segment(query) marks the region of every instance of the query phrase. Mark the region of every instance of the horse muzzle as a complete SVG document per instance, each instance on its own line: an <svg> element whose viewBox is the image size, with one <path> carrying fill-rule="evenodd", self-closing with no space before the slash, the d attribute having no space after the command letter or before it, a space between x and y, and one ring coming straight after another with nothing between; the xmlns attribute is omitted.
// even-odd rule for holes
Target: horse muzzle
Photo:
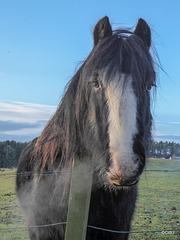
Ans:
<svg viewBox="0 0 180 240"><path fill-rule="evenodd" d="M122 180L118 183L119 182L114 182L113 185L117 187L127 186L125 187L127 187L135 185L139 182L140 178L140 176L138 177L137 178L128 180L129 181Z"/></svg>
<svg viewBox="0 0 180 240"><path fill-rule="evenodd" d="M128 186L126 187L132 186L138 183L140 179L140 174L136 174L135 176L127 178L127 176L125 179L121 173L121 171L117 171L119 172L114 172L112 175L112 172L108 172L108 179L110 183L117 187Z"/></svg>

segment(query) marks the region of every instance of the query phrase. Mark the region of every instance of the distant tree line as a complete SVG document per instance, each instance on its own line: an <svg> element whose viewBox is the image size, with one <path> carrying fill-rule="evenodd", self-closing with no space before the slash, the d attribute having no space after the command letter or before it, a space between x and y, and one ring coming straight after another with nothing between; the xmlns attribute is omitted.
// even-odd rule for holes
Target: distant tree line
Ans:
<svg viewBox="0 0 180 240"><path fill-rule="evenodd" d="M17 167L18 161L19 158L22 151L27 145L28 144L27 142L23 143L14 141L10 141L6 140L8 141L0 142L0 168L8 168Z"/></svg>
<svg viewBox="0 0 180 240"><path fill-rule="evenodd" d="M17 167L18 161L18 160L23 149L27 146L28 142L23 143L14 141L10 141L6 140L8 141L0 142L0 168L8 168ZM172 158L175 156L180 157L180 145L179 143L169 142L161 142L163 141L157 142L152 140L150 144L149 153L149 157L158 158Z"/></svg>
<svg viewBox="0 0 180 240"><path fill-rule="evenodd" d="M163 141L157 142L152 140L150 144L149 153L149 157L158 158L169 158L180 157L180 145L179 143L169 142L161 142Z"/></svg>

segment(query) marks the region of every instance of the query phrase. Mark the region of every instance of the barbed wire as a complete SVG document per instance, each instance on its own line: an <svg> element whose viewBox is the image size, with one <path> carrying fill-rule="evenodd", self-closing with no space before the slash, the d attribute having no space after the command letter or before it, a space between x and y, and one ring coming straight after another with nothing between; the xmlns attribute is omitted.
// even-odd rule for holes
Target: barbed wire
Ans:
<svg viewBox="0 0 180 240"><path fill-rule="evenodd" d="M152 172L150 171L159 172L180 172L180 169L174 170L164 170L158 169L160 170L143 170L146 172Z"/></svg>
<svg viewBox="0 0 180 240"><path fill-rule="evenodd" d="M38 225L23 227L16 227L4 228L0 228L0 230L4 230L2 231L7 230L9 230L7 231L12 230L17 230L26 229L37 228L50 227L60 225L64 225L68 222L61 222L57 223L49 224L42 225Z"/></svg>
<svg viewBox="0 0 180 240"><path fill-rule="evenodd" d="M21 172L19 173L0 173L0 176L12 176L21 175L30 176L35 175L33 176L38 176L42 173L30 172ZM163 169L165 170L159 169L160 170L156 169L151 169L153 170L144 170L144 172L180 172L180 169L174 170L169 170ZM44 172L41 174L46 175L57 175L59 173L66 173L66 170L58 171L55 170L53 171ZM73 172L73 174L82 174L82 172ZM67 172L68 173L70 173L68 169Z"/></svg>
<svg viewBox="0 0 180 240"><path fill-rule="evenodd" d="M2 240L12 240L12 238L7 237L9 238L3 237L2 236L1 239ZM23 239L28 239L29 240L31 238L27 237L20 237L19 239L19 235L18 237L18 240L20 239L25 240ZM17 239L16 237L15 239ZM0 235L1 236L1 234Z"/></svg>
<svg viewBox="0 0 180 240"><path fill-rule="evenodd" d="M170 232L174 231L172 232L180 232L180 229L162 230L151 230L135 231L121 231L109 229L98 227L91 225L87 225L87 227L98 230L108 232L120 234L129 234L146 233L161 233L163 231ZM0 228L1 231L7 231L12 230L10 231L17 230L25 229L38 228L49 227L61 225L65 225L68 223L66 222L61 222L57 223L41 225L37 225L24 227L16 227L4 228Z"/></svg>
<svg viewBox="0 0 180 240"><path fill-rule="evenodd" d="M121 231L108 229L99 227L97 227L90 225L86 225L90 228L93 228L94 229L108 232L120 234L130 234L145 233L161 233L162 231L173 232L171 231L178 232L180 231L180 229L170 230L158 230L152 231L154 230L150 231L152 230L137 231Z"/></svg>

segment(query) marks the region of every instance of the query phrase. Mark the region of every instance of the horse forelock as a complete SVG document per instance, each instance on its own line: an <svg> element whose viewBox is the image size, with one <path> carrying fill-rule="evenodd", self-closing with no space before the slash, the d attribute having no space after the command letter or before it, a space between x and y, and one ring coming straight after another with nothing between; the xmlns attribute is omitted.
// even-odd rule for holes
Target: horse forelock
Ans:
<svg viewBox="0 0 180 240"><path fill-rule="evenodd" d="M136 85L137 91L143 91L144 88L151 84L156 85L155 80L156 82L156 75L154 69L154 64L153 60L149 51L140 38L131 32L127 30L115 30L112 37L105 39L96 46L93 50L92 56L89 60L89 64L86 66L86 70L88 73L101 70L102 71L106 70L107 80L111 81L113 75L114 75L118 72L119 74L124 73L133 75L133 81Z"/></svg>

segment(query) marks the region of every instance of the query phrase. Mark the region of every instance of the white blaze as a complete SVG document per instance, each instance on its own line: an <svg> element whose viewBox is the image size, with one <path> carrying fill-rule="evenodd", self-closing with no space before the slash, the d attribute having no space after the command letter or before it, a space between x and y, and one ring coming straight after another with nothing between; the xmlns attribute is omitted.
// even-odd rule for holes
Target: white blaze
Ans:
<svg viewBox="0 0 180 240"><path fill-rule="evenodd" d="M132 85L132 78L124 75L126 74L122 74L120 80L118 77L112 80L107 88L107 101L109 108L109 145L110 151L112 158L112 166L110 170L112 173L120 170L123 177L130 177L137 168L138 166L133 161L134 154L132 149L133 145L133 137L137 132L137 122L136 118L137 106L137 102L135 94Z"/></svg>

